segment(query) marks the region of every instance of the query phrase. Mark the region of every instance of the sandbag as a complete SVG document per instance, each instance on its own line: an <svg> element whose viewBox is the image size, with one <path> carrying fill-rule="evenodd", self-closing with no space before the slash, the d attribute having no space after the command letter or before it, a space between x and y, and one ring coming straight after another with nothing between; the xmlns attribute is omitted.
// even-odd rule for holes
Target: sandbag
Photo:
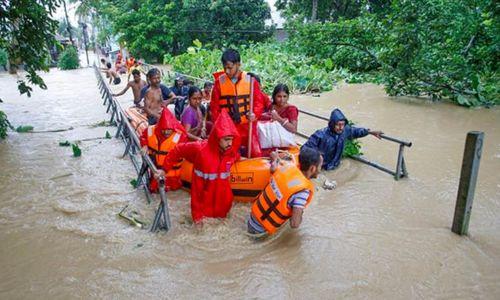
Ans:
<svg viewBox="0 0 500 300"><path fill-rule="evenodd" d="M283 127L280 123L276 121L270 122L258 122L257 127L259 136L259 140L261 148L265 149L272 148L278 148L295 146L294 135Z"/></svg>

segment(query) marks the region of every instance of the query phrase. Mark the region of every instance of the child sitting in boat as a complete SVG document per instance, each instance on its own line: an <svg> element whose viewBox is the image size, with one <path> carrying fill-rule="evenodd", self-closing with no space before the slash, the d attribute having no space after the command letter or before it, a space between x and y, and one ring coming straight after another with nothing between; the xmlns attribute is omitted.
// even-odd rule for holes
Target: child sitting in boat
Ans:
<svg viewBox="0 0 500 300"><path fill-rule="evenodd" d="M317 177L321 168L322 162L322 158L319 152L314 149L303 147L299 154L299 162L300 168L292 164L276 165L277 155L272 155L271 174L270 182L258 197L252 206L250 217L247 224L249 233L258 236L274 234L284 223L290 219L290 227L294 228L298 228L302 221L303 210L307 207L313 197L314 190L314 186L310 179Z"/></svg>
<svg viewBox="0 0 500 300"><path fill-rule="evenodd" d="M183 143L187 141L187 133L179 122L168 109L162 109L161 116L157 124L149 126L146 130L144 130L140 138L140 141L143 153L148 153L152 160L158 168L162 168L167 154L178 144ZM165 188L168 190L174 190L179 189L182 185L180 178L180 171L182 160L178 160L176 164L167 172L165 179ZM151 176L150 186L150 190L155 193L158 189L158 182Z"/></svg>
<svg viewBox="0 0 500 300"><path fill-rule="evenodd" d="M205 118L201 109L202 91L197 87L193 86L189 88L188 95L188 101L189 105L185 109L181 116L181 123L184 127L188 135L189 139L194 141L206 139L211 129L212 123Z"/></svg>

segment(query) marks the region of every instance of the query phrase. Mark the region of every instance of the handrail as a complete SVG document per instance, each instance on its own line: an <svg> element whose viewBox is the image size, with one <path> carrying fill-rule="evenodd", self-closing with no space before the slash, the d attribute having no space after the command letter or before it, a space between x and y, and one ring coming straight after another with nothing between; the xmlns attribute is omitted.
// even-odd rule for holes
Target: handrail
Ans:
<svg viewBox="0 0 500 300"><path fill-rule="evenodd" d="M381 137L383 139L397 143L402 144L405 146L410 147L412 146L412 142L408 142L401 139L392 137L385 134L382 134ZM322 120L329 121L329 119L323 116L310 112L300 109L298 109L299 112L307 115L315 117Z"/></svg>
<svg viewBox="0 0 500 300"><path fill-rule="evenodd" d="M119 122L116 137L121 136L126 145L126 149L124 155L128 153L135 167L134 155L136 154L135 149L139 149L141 148L139 139L120 103L114 98L108 85L103 78L101 73L94 62L94 68L102 98L104 98L104 102L103 105L108 105L107 112L111 110L111 123L113 123L116 114L116 121ZM160 203L157 210L152 224L151 231L155 232L159 229L164 229L168 231L171 225L168 208L168 204L165 192L165 178L162 174L159 178ZM144 189L149 201L151 197L148 187L148 179L146 173L148 168L155 174L159 172L155 165L147 154L139 152L142 159L142 166L140 170L136 167L138 173L138 182L144 181Z"/></svg>

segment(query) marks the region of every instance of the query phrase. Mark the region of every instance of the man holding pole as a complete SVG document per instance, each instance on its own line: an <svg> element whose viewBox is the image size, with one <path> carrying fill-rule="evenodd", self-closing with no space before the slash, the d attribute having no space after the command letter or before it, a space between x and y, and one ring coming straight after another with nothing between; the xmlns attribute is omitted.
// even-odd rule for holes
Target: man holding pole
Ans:
<svg viewBox="0 0 500 300"><path fill-rule="evenodd" d="M227 111L234 123L241 138L242 144L246 151L249 157L257 157L261 156L260 147L255 122L263 112L266 97L261 90L258 82L251 76L247 73L240 70L241 64L240 54L235 49L227 49L222 55L221 60L224 70L214 74L215 81L211 96L210 110L213 121L217 119L221 111Z"/></svg>
<svg viewBox="0 0 500 300"><path fill-rule="evenodd" d="M318 150L323 156L324 159L322 169L327 170L332 170L338 167L343 154L345 140L350 138L350 140L363 137L369 134L381 139L382 131L372 131L369 129L350 126L347 119L341 111L340 109L334 109L331 113L328 127L318 130L313 134L303 146Z"/></svg>

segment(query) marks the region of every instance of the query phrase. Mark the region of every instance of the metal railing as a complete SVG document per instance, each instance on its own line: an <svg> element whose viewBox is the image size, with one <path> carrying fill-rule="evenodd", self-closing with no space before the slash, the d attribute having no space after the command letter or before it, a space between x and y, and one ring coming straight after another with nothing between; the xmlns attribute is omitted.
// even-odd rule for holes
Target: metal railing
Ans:
<svg viewBox="0 0 500 300"><path fill-rule="evenodd" d="M404 157L404 147L412 147L412 142L405 141L401 139L382 134L380 139L382 139L399 144L399 148L397 162L395 170L392 170L375 162L371 161L367 159L362 156L348 156L355 160L368 165L382 171L387 173L393 176L395 180L399 180L401 178L408 177L408 172L406 167L406 163ZM160 67L158 67L144 63L143 66L148 70L152 68L158 68L163 76L167 76L170 78L173 76L181 76L193 79L202 83L211 81L196 77L185 74L180 73L169 70L165 70ZM330 120L328 118L303 110L299 110L299 112L328 122ZM295 134L308 140L309 136L303 133L297 131Z"/></svg>
<svg viewBox="0 0 500 300"><path fill-rule="evenodd" d="M108 84L105 81L98 67L94 64L94 68L101 96L104 101L103 104L107 107L106 112L111 114L110 123L118 127L114 138L120 137L124 142L126 147L123 156L129 155L134 166L138 174L137 181L137 187L142 186L144 189L148 203L151 203L153 196L148 188L150 179L149 170L153 173L157 173L157 168L150 158L148 154L145 154L140 151L141 147L138 137L128 118L119 102L114 98ZM159 230L164 230L168 231L171 227L168 205L165 189L165 179L163 175L158 178L159 186L160 202L155 214L150 230L152 232L156 232Z"/></svg>
<svg viewBox="0 0 500 300"><path fill-rule="evenodd" d="M408 174L404 157L404 147L412 147L412 142L405 141L397 138L392 137L382 134L381 139L393 142L399 144L399 148L397 162L395 171L389 169L375 162L370 161L361 156L348 156L355 160L376 168L393 176L395 180L399 180L399 179L404 177L408 177ZM329 120L328 118L306 111L299 109L299 112L328 122ZM297 131L297 135L298 135L306 139L310 137Z"/></svg>

